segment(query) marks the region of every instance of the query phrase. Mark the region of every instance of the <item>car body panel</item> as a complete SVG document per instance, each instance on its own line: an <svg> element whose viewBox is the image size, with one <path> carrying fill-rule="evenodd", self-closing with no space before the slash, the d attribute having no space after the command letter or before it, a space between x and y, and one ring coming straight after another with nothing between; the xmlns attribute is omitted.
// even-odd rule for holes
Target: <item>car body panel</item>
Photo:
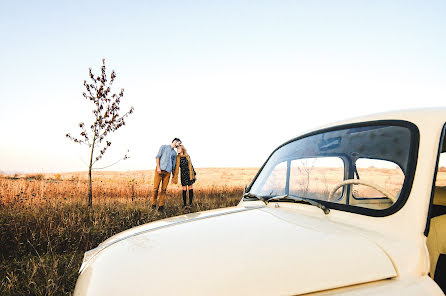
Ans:
<svg viewBox="0 0 446 296"><path fill-rule="evenodd" d="M184 215L168 218L145 224L126 230L115 235L109 238L100 244L99 244L97 248L91 250L85 253L83 262L81 267L80 272L88 265L90 261L102 251L107 248L116 243L128 238L146 233L147 232L157 230L165 227L169 227L174 226L180 223L184 223L195 220L203 219L215 216L228 214L230 213L248 210L252 207L229 207L229 208L205 211L195 213L191 213ZM254 209L259 206L253 205Z"/></svg>
<svg viewBox="0 0 446 296"><path fill-rule="evenodd" d="M96 256L83 272L90 278L89 288L85 291L84 295L98 295L102 293L131 294L145 294L146 290L137 284L156 278L147 293L162 294L187 294L218 295L234 294L233 288L237 287L238 294L298 294L329 289L395 277L397 274L392 262L382 249L373 242L353 233L347 228L341 228L327 220L316 227L307 227L315 217L301 215L302 223L290 222L280 213L288 209L261 208L214 216L208 219L197 219L171 227L159 228L153 231L139 234L120 241L103 250L100 256ZM211 272L213 276L204 281L198 280L206 277ZM271 285L269 281L273 281L278 285ZM122 286L121 280L127 284Z"/></svg>

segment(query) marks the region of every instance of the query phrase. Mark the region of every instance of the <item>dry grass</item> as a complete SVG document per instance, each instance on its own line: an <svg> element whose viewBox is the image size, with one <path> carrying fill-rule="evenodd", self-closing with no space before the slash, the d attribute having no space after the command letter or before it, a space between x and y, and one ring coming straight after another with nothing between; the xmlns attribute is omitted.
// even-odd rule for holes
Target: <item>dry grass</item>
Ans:
<svg viewBox="0 0 446 296"><path fill-rule="evenodd" d="M153 183L153 171L119 172L95 172L93 192L94 196L92 210L86 206L88 185L86 173L40 174L21 176L0 176L0 295L68 295L72 294L84 252L95 247L107 238L126 229L159 219L199 211L236 205L240 200L244 185L250 182L258 170L254 168L214 169L197 169L198 181L195 186L195 206L187 210L182 209L181 188L177 185L169 185L166 201L166 213L162 215L151 211L149 206ZM392 190L395 182L389 179L390 171L374 171L372 175ZM446 183L446 169L441 168L438 183ZM335 170L326 170L326 179L331 182ZM368 177L364 172L361 177Z"/></svg>
<svg viewBox="0 0 446 296"><path fill-rule="evenodd" d="M25 176L21 178L0 176L0 295L70 295L73 291L84 252L95 247L108 237L129 228L163 218L192 212L236 205L240 200L244 183L248 183L255 173L255 169L208 170L209 175L202 169L197 172L201 176L195 190L195 205L190 209L183 211L180 188L176 186L169 187L166 199L166 213L161 215L149 209L149 198L152 192L152 172L118 173L108 173L96 174L94 181L94 197L92 210L85 205L88 187L84 173L69 174Z"/></svg>

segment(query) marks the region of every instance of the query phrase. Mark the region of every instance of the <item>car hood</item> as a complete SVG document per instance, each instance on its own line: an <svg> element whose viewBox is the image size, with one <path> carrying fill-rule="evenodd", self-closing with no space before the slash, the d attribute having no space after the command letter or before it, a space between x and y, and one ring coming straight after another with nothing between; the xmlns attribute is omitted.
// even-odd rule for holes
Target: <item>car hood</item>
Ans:
<svg viewBox="0 0 446 296"><path fill-rule="evenodd" d="M249 294L266 295L300 294L329 289L395 277L397 274L391 261L382 249L374 243L348 229L326 220L293 213L293 219L289 219L290 215L287 209L237 207L228 209L172 218L138 227L114 236L100 245L87 260L88 264L84 264L76 286L75 294L82 295L225 295Z"/></svg>

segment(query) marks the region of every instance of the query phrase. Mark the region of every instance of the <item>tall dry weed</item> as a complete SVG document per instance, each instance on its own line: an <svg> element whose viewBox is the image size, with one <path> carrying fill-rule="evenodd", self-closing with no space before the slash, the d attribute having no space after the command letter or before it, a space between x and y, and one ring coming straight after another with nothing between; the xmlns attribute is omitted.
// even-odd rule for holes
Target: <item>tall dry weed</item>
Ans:
<svg viewBox="0 0 446 296"><path fill-rule="evenodd" d="M182 202L180 188L170 188L166 197L166 212L162 216L150 210L149 201L152 191L150 184L142 181L138 182L95 180L93 208L87 207L88 183L80 178L66 180L29 178L15 179L2 177L0 183L0 295L70 295L73 291L84 252L95 247L107 238L126 229L163 218L192 212L237 205L242 193L242 187L218 187L196 188L195 193L195 205L190 209L185 210L181 208Z"/></svg>

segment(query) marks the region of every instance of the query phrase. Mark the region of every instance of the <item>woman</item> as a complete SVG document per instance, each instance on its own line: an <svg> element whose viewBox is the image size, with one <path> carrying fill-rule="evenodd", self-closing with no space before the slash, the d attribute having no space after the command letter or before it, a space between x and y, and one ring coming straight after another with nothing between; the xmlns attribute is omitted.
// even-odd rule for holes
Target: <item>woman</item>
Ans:
<svg viewBox="0 0 446 296"><path fill-rule="evenodd" d="M189 207L192 203L193 199L193 185L196 180L196 173L192 165L190 157L187 153L186 149L183 145L179 145L177 149L178 154L176 160L175 170L174 175L172 181L174 184L178 184L178 179L179 169L181 169L181 179L183 202L183 207L187 207L187 191L189 191Z"/></svg>

